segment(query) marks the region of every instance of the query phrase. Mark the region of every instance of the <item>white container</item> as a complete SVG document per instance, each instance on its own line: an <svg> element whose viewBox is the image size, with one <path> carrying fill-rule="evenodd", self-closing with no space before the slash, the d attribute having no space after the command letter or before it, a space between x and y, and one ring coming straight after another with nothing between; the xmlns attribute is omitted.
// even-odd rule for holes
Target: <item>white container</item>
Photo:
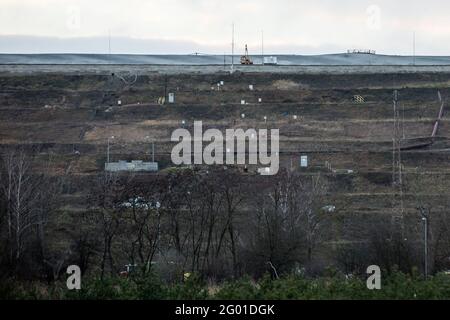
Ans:
<svg viewBox="0 0 450 320"><path fill-rule="evenodd" d="M274 56L270 56L268 57L264 57L264 65L276 65L278 64L277 59L278 58Z"/></svg>
<svg viewBox="0 0 450 320"><path fill-rule="evenodd" d="M175 101L175 94L173 93L169 93L168 96L168 102L170 103L174 103Z"/></svg>
<svg viewBox="0 0 450 320"><path fill-rule="evenodd" d="M302 155L304 156L301 156L300 162L300 166L303 168L309 167L308 166L308 157L306 155Z"/></svg>

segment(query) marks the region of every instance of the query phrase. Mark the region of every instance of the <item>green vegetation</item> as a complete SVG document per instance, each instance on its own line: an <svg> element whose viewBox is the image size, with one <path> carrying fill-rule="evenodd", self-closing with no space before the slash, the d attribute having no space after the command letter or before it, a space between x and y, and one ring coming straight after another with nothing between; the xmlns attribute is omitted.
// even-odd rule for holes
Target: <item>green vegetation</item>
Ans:
<svg viewBox="0 0 450 320"><path fill-rule="evenodd" d="M450 276L445 274L439 274L426 280L416 274L409 275L399 272L394 272L382 280L382 290L367 290L365 278L354 277L348 278L340 274L315 278L308 278L298 275L289 275L273 281L268 275L257 281L244 277L238 280L230 281L217 285L208 284L198 277L193 276L182 283L174 284L165 284L156 276L135 277L125 278L90 279L82 282L82 289L78 291L67 291L64 282L58 282L53 285L46 285L38 282L19 285L11 282L4 283L0 289L0 298L5 299L80 299L84 300L99 299L131 299L160 300L171 299L180 300L229 299L256 300L265 299L304 300L391 299L409 300L414 299L450 299Z"/></svg>

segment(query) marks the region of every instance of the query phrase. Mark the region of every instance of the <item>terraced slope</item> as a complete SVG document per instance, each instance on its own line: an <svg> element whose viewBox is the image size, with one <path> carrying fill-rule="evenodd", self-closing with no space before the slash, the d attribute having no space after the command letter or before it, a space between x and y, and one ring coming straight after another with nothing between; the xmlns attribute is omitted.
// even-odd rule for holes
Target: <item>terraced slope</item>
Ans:
<svg viewBox="0 0 450 320"><path fill-rule="evenodd" d="M107 137L115 136L111 149L112 160L149 159L150 141L156 142L156 159L163 169L171 167L170 152L173 145L170 141L171 131L182 126L192 128L194 120L202 120L205 128L280 128L280 160L283 167L298 167L300 155L309 155L310 168L303 170L304 175L321 172L333 181L330 197L342 217L362 217L368 214L390 214L396 210L398 205L392 185L393 90L398 89L404 139L418 139L429 137L439 110L438 89L444 99L450 99L450 72L444 69L437 73L415 68L410 72L355 72L348 71L331 73L290 71L276 72L238 72L231 74L221 71L205 72L199 68L199 74L191 67L167 71L167 67L146 69L133 67L129 73L126 66L103 67L94 73L95 66L73 67L67 73L62 66L57 73L51 70L27 72L27 66L20 66L17 73L0 68L0 140L3 148L20 145L39 149L41 159L48 159L49 155L58 168L54 174L70 173L77 187L66 195L68 206L77 207L91 175L103 170L106 154ZM402 155L405 179L417 183L405 184L403 198L406 212L416 213L418 192L432 202L435 211L446 211L450 202L450 165L450 128L448 115L445 111L434 145L425 149L405 151ZM157 99L170 92L175 93L175 104L158 105ZM363 96L365 102L360 104L353 100L355 95ZM331 172L324 166L327 160L337 172ZM218 90L217 83L221 81L225 84Z"/></svg>

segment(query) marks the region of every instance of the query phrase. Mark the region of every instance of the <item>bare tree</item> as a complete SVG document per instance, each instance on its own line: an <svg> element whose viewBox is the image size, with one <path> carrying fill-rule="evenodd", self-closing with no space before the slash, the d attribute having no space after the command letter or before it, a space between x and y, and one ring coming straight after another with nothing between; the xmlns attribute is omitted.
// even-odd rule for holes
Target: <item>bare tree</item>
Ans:
<svg viewBox="0 0 450 320"><path fill-rule="evenodd" d="M237 246L237 242L239 241L239 237L238 230L235 225L238 221L239 217L239 209L242 205L245 199L247 192L246 186L240 173L234 170L227 169L227 170L216 173L218 181L220 184L220 191L223 197L225 217L225 223L223 226L217 249L217 255L219 254L223 243L225 232L228 233L229 246L232 259L232 268L234 277L238 277L240 272L239 270Z"/></svg>
<svg viewBox="0 0 450 320"><path fill-rule="evenodd" d="M123 226L121 235L124 237L124 245L132 264L138 262L141 267L144 274L149 272L153 261L157 252L162 250L159 243L164 239L163 232L164 223L163 219L168 196L165 190L166 184L160 179L155 179L142 183L135 183L127 189L127 198L123 200L122 206L125 206L125 211L123 215Z"/></svg>
<svg viewBox="0 0 450 320"><path fill-rule="evenodd" d="M323 239L324 235L324 231L328 230L325 225L329 221L328 216L331 212L324 205L324 197L327 190L327 186L321 175L311 176L309 182L307 178L302 182L299 196L301 204L298 209L305 229L307 248L307 258L308 262L311 262L314 249Z"/></svg>
<svg viewBox="0 0 450 320"><path fill-rule="evenodd" d="M167 212L171 227L172 242L181 259L180 266L182 270L200 271L211 276L223 275L228 261L231 261L231 270L234 275L239 275L239 229L235 227L239 220L239 210L246 194L242 179L236 171L231 168L226 169L217 167L213 167L206 170L184 170L176 173L170 178L168 206L164 208Z"/></svg>
<svg viewBox="0 0 450 320"><path fill-rule="evenodd" d="M251 248L258 257L260 266L268 264L279 271L289 270L293 265L306 262L310 264L312 260L314 249L324 239L328 218L327 213L322 209L326 190L326 184L320 176L302 176L295 172L284 170L275 178L271 178L264 192L260 192L255 197L256 216L254 220L254 231L251 237Z"/></svg>
<svg viewBox="0 0 450 320"><path fill-rule="evenodd" d="M116 272L115 268L113 250L114 239L118 235L123 212L125 208L121 205L125 197L126 191L129 184L133 177L128 175L119 175L115 173L106 172L97 178L90 193L88 201L91 213L95 215L96 221L103 238L103 246L100 269L101 269L101 279L104 277L107 267L111 275Z"/></svg>
<svg viewBox="0 0 450 320"><path fill-rule="evenodd" d="M33 171L32 165L33 161L32 155L27 153L22 149L16 149L5 152L1 167L1 194L5 204L5 212L7 224L6 240L8 251L8 260L12 267L11 270L16 270L22 263L24 254L33 245L38 250L37 255L39 258L38 264L45 263L45 249L46 245L44 228L47 224L49 217L58 207L58 199L61 192L61 179L57 176L52 176L52 167L50 162L47 162L45 167L37 172Z"/></svg>
<svg viewBox="0 0 450 320"><path fill-rule="evenodd" d="M45 214L41 211L39 206L43 190L41 184L41 175L34 175L31 171L31 163L26 153L22 150L18 151L14 150L6 154L3 159L2 182L2 189L6 204L7 227L8 233L8 240L10 256L10 261L13 265L17 266L26 248L30 233L34 227L45 223Z"/></svg>

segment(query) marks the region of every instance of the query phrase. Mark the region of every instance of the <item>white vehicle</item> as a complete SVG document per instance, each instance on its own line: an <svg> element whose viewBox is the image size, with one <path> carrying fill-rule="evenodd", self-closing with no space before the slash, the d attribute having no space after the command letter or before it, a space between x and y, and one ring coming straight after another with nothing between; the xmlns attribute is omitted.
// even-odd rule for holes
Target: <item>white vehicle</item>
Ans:
<svg viewBox="0 0 450 320"><path fill-rule="evenodd" d="M144 198L140 197L135 197L137 198L132 198L127 201L128 202L123 202L120 207L130 208L134 207L135 208L147 210L152 209L158 209L162 206L161 205L159 201L146 201Z"/></svg>
<svg viewBox="0 0 450 320"><path fill-rule="evenodd" d="M322 210L328 213L332 213L335 212L336 208L334 205L329 205L322 207Z"/></svg>

